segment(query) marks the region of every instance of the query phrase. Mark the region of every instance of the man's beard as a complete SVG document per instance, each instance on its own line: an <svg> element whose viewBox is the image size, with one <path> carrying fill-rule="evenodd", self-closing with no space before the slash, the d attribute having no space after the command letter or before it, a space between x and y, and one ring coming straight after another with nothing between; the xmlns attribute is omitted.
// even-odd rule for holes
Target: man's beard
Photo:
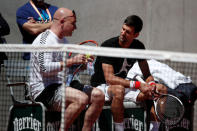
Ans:
<svg viewBox="0 0 197 131"><path fill-rule="evenodd" d="M120 35L119 37L119 41L122 43L126 43L127 41L128 40L124 37Z"/></svg>

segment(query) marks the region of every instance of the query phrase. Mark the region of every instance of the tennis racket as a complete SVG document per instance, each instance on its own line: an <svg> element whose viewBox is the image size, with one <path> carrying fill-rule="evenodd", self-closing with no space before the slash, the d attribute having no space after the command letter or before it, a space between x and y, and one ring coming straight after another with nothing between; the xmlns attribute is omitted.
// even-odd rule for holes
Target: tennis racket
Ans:
<svg viewBox="0 0 197 131"><path fill-rule="evenodd" d="M79 64L81 65L74 65L68 70L70 70L68 76L67 74L66 86L70 86L70 84L75 76L77 74L84 68L84 64ZM81 45L92 46L96 46L97 48L98 44L96 41L92 40L88 40L84 41L78 44ZM89 74L92 75L93 73L94 72L90 71L90 69L93 69L93 65L94 61L88 61L87 65L87 69L89 70ZM87 59L91 57L92 59L92 55L88 54L86 54L86 57ZM70 58L72 56L72 52L70 52L69 55Z"/></svg>
<svg viewBox="0 0 197 131"><path fill-rule="evenodd" d="M157 117L160 121L166 125L166 126L175 125L181 120L184 114L185 109L183 104L180 99L179 100L176 96L169 94L162 94L158 92L153 92L159 95L159 97L155 98L153 94L152 98L153 96L154 109ZM146 82L139 76L136 76L136 79L141 82L144 83Z"/></svg>
<svg viewBox="0 0 197 131"><path fill-rule="evenodd" d="M80 45L93 46L98 46L98 43L96 41L92 40L88 40L84 41L78 44ZM69 54L69 57L71 57L72 53L71 51ZM89 56L89 54L86 55Z"/></svg>

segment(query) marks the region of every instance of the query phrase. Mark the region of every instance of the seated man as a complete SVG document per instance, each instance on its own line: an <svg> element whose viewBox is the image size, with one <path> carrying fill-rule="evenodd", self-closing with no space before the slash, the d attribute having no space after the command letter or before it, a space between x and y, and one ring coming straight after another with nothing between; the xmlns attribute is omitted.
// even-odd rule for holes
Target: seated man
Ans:
<svg viewBox="0 0 197 131"><path fill-rule="evenodd" d="M167 92L176 96L182 101L185 106L189 105L193 105L197 97L197 88L192 82L190 78L191 77L187 77L180 73L174 70L167 65L163 63L161 63L155 60L147 60L149 67L151 73L154 78L155 81L161 84L156 84L157 87L167 88ZM127 75L127 79L135 79L135 76L140 75L138 76L142 76L142 73L139 68L138 63L135 63L131 69L129 71ZM131 100L135 102L139 102L138 97L139 97L141 93L140 91L135 89L131 89L126 95L126 98ZM154 117L154 119L157 119L153 113L154 113L153 109L152 107L151 113L151 117ZM158 122L159 123L155 123L154 129L158 127L160 123ZM153 120L151 123L154 124Z"/></svg>
<svg viewBox="0 0 197 131"><path fill-rule="evenodd" d="M68 129L75 119L86 106L88 104L90 104L85 114L84 123L82 131L90 131L92 126L98 117L102 110L104 103L104 94L98 89L92 88L91 92L86 93L76 89L69 87L64 87L62 85L64 74L63 68L64 64L68 67L72 66L74 64L86 64L88 60L85 55L79 54L63 62L63 52L35 52L31 54L31 66L30 81L31 91L32 95L35 100L43 103L47 107L53 110L57 111L61 111L62 105L62 92L63 88L65 88L65 94L66 98L65 107L65 130L69 130ZM65 36L72 36L72 32L76 29L76 17L75 12L70 10L66 8L59 8L54 15L54 21L50 29L42 33L34 40L33 45L45 45L43 46L52 45L57 45L61 43L67 43Z"/></svg>
<svg viewBox="0 0 197 131"><path fill-rule="evenodd" d="M135 61L138 61L140 65L140 69L141 69L146 80L146 82L150 82L154 80L150 73L148 65L146 61L146 60L124 58L102 57L97 57L94 67L95 71L95 72L92 76L91 81L91 85L100 89L104 92L106 97L110 100L112 100L111 109L113 117L115 131L123 131L124 129L123 120L124 122L124 109L123 102L125 94L125 90L128 89L132 89L134 88L141 91L141 97L139 97L139 100L150 99L152 98L152 91L154 87L155 86L151 86L148 84L141 83L138 81L133 81L127 80L125 79L129 69L132 67ZM145 49L144 44L135 38L137 38L138 37L143 25L142 19L135 15L131 15L126 18L123 24L120 34L120 36L112 38L104 42L101 46L104 47L118 48L139 49Z"/></svg>
<svg viewBox="0 0 197 131"><path fill-rule="evenodd" d="M181 99L181 100L185 105L192 104L193 104L197 97L197 87L193 84L191 79L189 76L185 76L181 73L174 70L166 64L159 62L155 60L148 60L148 64L150 69L150 71L156 82L164 85L168 87L168 93L170 93L176 96ZM133 78L137 75L143 76L138 65L138 63L135 63L133 67L130 70L127 75L127 78Z"/></svg>

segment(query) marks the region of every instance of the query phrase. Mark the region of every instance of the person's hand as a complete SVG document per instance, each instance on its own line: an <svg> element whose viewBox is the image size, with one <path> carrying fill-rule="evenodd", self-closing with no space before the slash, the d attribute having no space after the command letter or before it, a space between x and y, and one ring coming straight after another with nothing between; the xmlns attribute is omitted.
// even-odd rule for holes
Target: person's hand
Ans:
<svg viewBox="0 0 197 131"><path fill-rule="evenodd" d="M148 99L152 99L152 93L153 87L150 85L146 83L140 83L140 88L139 89Z"/></svg>
<svg viewBox="0 0 197 131"><path fill-rule="evenodd" d="M154 94L153 94L155 99L157 99L160 95L161 94L167 94L167 87L162 84L156 84L155 87Z"/></svg>
<svg viewBox="0 0 197 131"><path fill-rule="evenodd" d="M86 58L87 62L93 62L94 60L94 56L89 54L86 54Z"/></svg>
<svg viewBox="0 0 197 131"><path fill-rule="evenodd" d="M151 86L151 91L152 89L151 93L152 91L152 98L154 95L154 98L159 96L158 95L156 92L156 83L154 81L150 81L150 82L147 83Z"/></svg>
<svg viewBox="0 0 197 131"><path fill-rule="evenodd" d="M74 59L72 59L74 64L84 64L84 65L88 63L89 62L93 62L94 60L94 56L90 55L80 54L77 55L72 58Z"/></svg>
<svg viewBox="0 0 197 131"><path fill-rule="evenodd" d="M72 59L72 63L75 64L86 64L87 62L86 63L87 60L86 55L82 54L77 54L79 55L75 55Z"/></svg>
<svg viewBox="0 0 197 131"><path fill-rule="evenodd" d="M87 69L87 65L89 62L93 62L94 61L94 57L91 55L88 56L84 54L80 54L76 55L70 59L71 63L71 65L75 65L73 64L79 65L83 64L83 67L82 65L81 70L86 70Z"/></svg>
<svg viewBox="0 0 197 131"><path fill-rule="evenodd" d="M32 17L28 17L28 22L31 23L36 23L36 20Z"/></svg>
<svg viewBox="0 0 197 131"><path fill-rule="evenodd" d="M167 94L167 87L162 84L156 84L156 92L160 93L161 94Z"/></svg>

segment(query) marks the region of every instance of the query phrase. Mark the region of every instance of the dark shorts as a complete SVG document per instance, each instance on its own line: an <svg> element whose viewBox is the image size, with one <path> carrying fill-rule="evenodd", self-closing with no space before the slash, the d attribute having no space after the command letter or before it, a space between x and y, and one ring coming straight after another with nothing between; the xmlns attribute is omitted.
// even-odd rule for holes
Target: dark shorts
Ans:
<svg viewBox="0 0 197 131"><path fill-rule="evenodd" d="M81 83L77 80L73 80L70 85L71 87L79 90L85 93L89 96L90 96L93 89L93 87L89 85L85 85Z"/></svg>
<svg viewBox="0 0 197 131"><path fill-rule="evenodd" d="M180 84L176 89L172 89L168 88L168 93L174 95L180 99L183 103L183 104L187 106L188 105L193 105L197 97L196 90L197 92L197 87L192 83L187 83L183 84Z"/></svg>
<svg viewBox="0 0 197 131"><path fill-rule="evenodd" d="M49 102L51 101L55 94L55 91L59 88L57 87L61 86L61 84L53 83L55 84L52 84L46 87L41 93L41 94L36 97L35 101L40 102L42 102L48 109L50 107Z"/></svg>

